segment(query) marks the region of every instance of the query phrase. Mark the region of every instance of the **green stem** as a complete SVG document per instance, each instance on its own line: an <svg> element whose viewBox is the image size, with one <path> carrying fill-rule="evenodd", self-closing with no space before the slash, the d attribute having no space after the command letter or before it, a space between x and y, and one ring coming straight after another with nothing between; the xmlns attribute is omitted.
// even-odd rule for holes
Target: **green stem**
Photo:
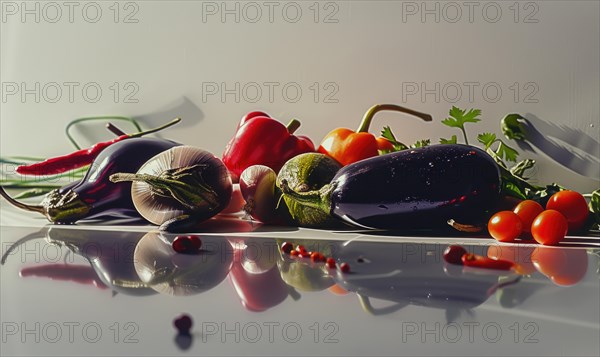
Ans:
<svg viewBox="0 0 600 357"><path fill-rule="evenodd" d="M425 121L432 121L432 116L428 114L415 111L411 109L396 105L390 104L378 104L371 107L365 114L361 122L357 132L368 132L370 125L375 114L381 111L395 111L404 113L420 118Z"/></svg>
<svg viewBox="0 0 600 357"><path fill-rule="evenodd" d="M467 145L469 145L468 142L466 131L464 127L461 127L461 130L463 133L464 138L466 146Z"/></svg>
<svg viewBox="0 0 600 357"><path fill-rule="evenodd" d="M174 118L174 119L167 123L158 127L149 130L137 132L137 133L127 135L131 138L134 138L139 137L157 132L163 130L180 122L182 118Z"/></svg>
<svg viewBox="0 0 600 357"><path fill-rule="evenodd" d="M319 190L316 190L304 192L297 192L290 188L288 182L284 179L281 183L281 189L284 196L295 201L298 204L320 210L327 214L331 214L331 195L336 186L332 184L328 184L324 186Z"/></svg>

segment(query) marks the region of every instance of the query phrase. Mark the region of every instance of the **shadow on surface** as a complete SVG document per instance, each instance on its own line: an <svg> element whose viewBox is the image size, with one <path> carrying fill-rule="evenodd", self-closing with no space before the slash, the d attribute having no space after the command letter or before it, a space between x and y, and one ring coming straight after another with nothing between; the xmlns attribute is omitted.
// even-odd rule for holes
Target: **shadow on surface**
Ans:
<svg viewBox="0 0 600 357"><path fill-rule="evenodd" d="M518 146L523 150L533 151L530 143L555 161L567 168L581 175L597 179L599 179L600 163L600 143L593 138L581 131L564 125L559 126L545 121L530 113L525 114L526 119L524 123L526 129L528 142L517 141ZM577 148L586 154L580 154L574 151L573 148ZM568 145L568 147L558 143L556 139Z"/></svg>

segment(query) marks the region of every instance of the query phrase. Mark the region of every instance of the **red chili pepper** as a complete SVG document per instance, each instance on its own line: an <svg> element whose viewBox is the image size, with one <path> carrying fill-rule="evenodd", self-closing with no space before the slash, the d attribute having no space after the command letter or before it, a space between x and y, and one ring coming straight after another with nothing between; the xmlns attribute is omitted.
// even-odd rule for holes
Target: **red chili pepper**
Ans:
<svg viewBox="0 0 600 357"><path fill-rule="evenodd" d="M313 142L305 136L293 136L294 131L300 126L300 122L294 119L286 126L262 112L251 112L242 118L233 137L227 145L223 154L223 161L231 173L233 181L237 182L243 170L250 166L259 164L267 166L278 172L286 161L297 155L308 152L314 152L315 148Z"/></svg>
<svg viewBox="0 0 600 357"><path fill-rule="evenodd" d="M506 260L497 260L475 254L471 253L465 253L461 258L463 265L469 267L490 269L503 270L511 270L515 265L514 263Z"/></svg>
<svg viewBox="0 0 600 357"><path fill-rule="evenodd" d="M159 131L178 123L181 119L177 118L162 126L146 131L130 134L121 135L112 140L104 142L100 142L87 149L82 149L66 155L50 158L44 161L28 165L22 165L16 168L16 172L23 175L34 175L38 176L45 175L53 175L58 174L82 167L91 164L101 151L107 147L115 143L125 139L134 138Z"/></svg>

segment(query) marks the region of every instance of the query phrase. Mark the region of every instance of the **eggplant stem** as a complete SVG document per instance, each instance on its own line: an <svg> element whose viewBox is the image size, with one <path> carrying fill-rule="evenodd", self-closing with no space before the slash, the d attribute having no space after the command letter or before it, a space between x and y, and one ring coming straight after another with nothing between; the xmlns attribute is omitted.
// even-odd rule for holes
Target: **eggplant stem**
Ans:
<svg viewBox="0 0 600 357"><path fill-rule="evenodd" d="M330 202L331 204L331 194L335 188L335 184L330 184L324 185L321 189L303 192L298 192L290 188L287 180L283 179L280 184L283 196L293 200L298 204L309 207L321 210L327 214L331 214Z"/></svg>
<svg viewBox="0 0 600 357"><path fill-rule="evenodd" d="M358 132L368 132L370 125L375 114L381 111L393 111L405 113L419 118L425 121L431 121L433 120L431 115L413 110L408 108L392 104L378 104L371 107L365 114L357 131Z"/></svg>
<svg viewBox="0 0 600 357"><path fill-rule="evenodd" d="M4 197L8 202L14 206L24 210L41 213L41 214L45 215L46 211L44 207L40 205L31 205L25 204L14 199L10 196L8 194L5 190L4 187L0 186L0 196Z"/></svg>

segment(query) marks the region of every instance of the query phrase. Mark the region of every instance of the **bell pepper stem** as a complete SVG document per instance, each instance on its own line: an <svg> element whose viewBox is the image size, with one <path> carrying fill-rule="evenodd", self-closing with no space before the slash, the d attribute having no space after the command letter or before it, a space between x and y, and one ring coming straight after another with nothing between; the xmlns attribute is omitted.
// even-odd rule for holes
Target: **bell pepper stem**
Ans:
<svg viewBox="0 0 600 357"><path fill-rule="evenodd" d="M45 210L43 206L37 205L31 205L25 204L14 199L5 191L4 187L0 186L0 196L4 197L9 203L18 208L29 211L36 212L40 213L45 215Z"/></svg>
<svg viewBox="0 0 600 357"><path fill-rule="evenodd" d="M432 121L432 116L428 114L419 112L411 109L396 105L390 104L378 104L371 107L365 114L357 131L358 132L368 132L370 125L375 114L381 111L395 111L405 113L420 118L425 121Z"/></svg>
<svg viewBox="0 0 600 357"><path fill-rule="evenodd" d="M289 133L292 134L301 126L301 122L298 120L294 118L288 123L286 127Z"/></svg>
<svg viewBox="0 0 600 357"><path fill-rule="evenodd" d="M131 138L139 137L157 132L163 130L180 122L182 118L174 118L174 119L167 123L158 127L144 131L132 134L128 134L128 137Z"/></svg>
<svg viewBox="0 0 600 357"><path fill-rule="evenodd" d="M328 214L331 212L330 204L331 200L331 195L335 187L334 185L328 184L324 186L319 190L316 190L304 192L297 192L290 188L288 182L284 179L280 184L283 196L294 201L298 204L313 208L318 209Z"/></svg>

